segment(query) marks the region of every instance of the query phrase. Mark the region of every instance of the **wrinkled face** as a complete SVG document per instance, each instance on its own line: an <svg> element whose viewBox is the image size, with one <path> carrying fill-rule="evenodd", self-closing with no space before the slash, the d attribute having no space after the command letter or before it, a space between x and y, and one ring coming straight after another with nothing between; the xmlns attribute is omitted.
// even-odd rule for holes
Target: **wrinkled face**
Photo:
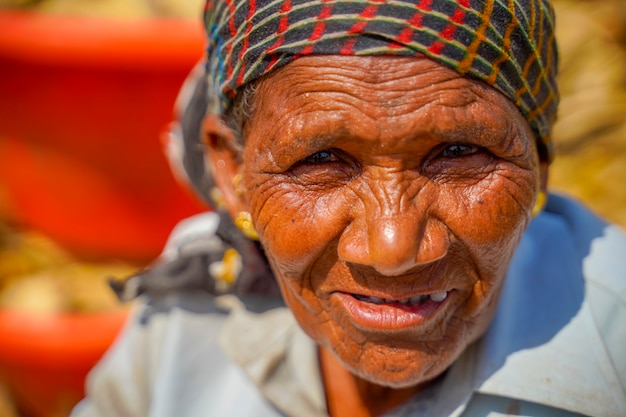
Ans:
<svg viewBox="0 0 626 417"><path fill-rule="evenodd" d="M414 385L440 374L483 332L491 320L512 254L527 224L539 185L539 167L533 134L515 106L489 86L468 79L428 59L380 57L315 57L300 58L262 81L256 97L256 108L247 127L242 167L250 212L285 298L303 329L317 342L331 350L350 371L371 382L396 388Z"/></svg>

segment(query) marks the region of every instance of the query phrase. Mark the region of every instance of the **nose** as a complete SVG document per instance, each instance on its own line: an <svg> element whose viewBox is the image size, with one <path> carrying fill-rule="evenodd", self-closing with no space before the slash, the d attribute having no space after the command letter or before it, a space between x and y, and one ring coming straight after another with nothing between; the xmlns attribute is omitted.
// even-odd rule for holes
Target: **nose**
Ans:
<svg viewBox="0 0 626 417"><path fill-rule="evenodd" d="M448 253L449 241L448 229L442 221L429 215L425 206L417 201L406 204L400 204L401 200L390 199L388 192L385 199L375 199L385 202L386 207L376 207L366 204L362 210L356 210L353 219L339 238L338 255L344 262L369 266L381 274L391 276L400 275L418 266L434 262L444 257Z"/></svg>

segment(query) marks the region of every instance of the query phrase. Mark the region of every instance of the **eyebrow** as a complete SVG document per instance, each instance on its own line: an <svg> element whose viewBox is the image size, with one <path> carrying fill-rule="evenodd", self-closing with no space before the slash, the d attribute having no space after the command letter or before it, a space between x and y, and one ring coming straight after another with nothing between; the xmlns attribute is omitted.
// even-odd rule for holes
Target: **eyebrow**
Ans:
<svg viewBox="0 0 626 417"><path fill-rule="evenodd" d="M304 158L314 153L324 150L332 149L340 138L339 136L331 135L321 135L306 139L302 136L296 136L294 140L292 141L280 144L274 147L276 156L283 157L292 157L297 156L298 159Z"/></svg>
<svg viewBox="0 0 626 417"><path fill-rule="evenodd" d="M343 124L334 126L326 124L318 125L323 128L317 128L318 132L313 136L304 136L302 131L306 129L299 129L295 128L295 136L283 137L283 142L279 139L281 135L277 135L274 143L280 148L286 151L293 150L295 147L312 151L318 151L334 147L337 142L344 138L357 139L344 122Z"/></svg>

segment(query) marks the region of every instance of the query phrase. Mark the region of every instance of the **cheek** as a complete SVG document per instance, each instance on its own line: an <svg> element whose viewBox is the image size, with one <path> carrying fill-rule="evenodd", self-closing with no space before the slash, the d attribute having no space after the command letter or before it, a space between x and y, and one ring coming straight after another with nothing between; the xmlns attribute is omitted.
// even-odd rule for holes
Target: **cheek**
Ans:
<svg viewBox="0 0 626 417"><path fill-rule="evenodd" d="M268 181L250 194L250 206L253 219L269 261L283 293L284 298L303 330L316 341L327 341L332 344L340 341L330 341L333 331L327 331L327 325L334 322L325 303L327 302L320 293L320 277L326 277L336 265L337 258L335 246L338 236L345 227L346 220L344 199L340 193L332 193L327 195L306 193L284 184L272 183Z"/></svg>
<svg viewBox="0 0 626 417"><path fill-rule="evenodd" d="M450 195L454 194L456 198L442 199L440 205L442 216L446 213L446 225L466 254L457 258L471 258L471 272L466 276L473 277L473 282L469 283L467 299L455 316L461 327L468 329L472 339L487 326L496 307L500 290L503 284L511 259L529 221L532 208L538 188L538 175L534 170L510 169L497 172L474 186L466 188L463 192L445 194Z"/></svg>
<svg viewBox="0 0 626 417"><path fill-rule="evenodd" d="M320 258L327 248L334 241L345 226L345 217L341 195L334 193L323 195L314 195L296 189L292 186L278 185L274 187L268 185L251 194L250 205L253 219L263 245L270 256L276 273L291 279L302 280L314 262L325 262Z"/></svg>
<svg viewBox="0 0 626 417"><path fill-rule="evenodd" d="M472 186L457 190L441 190L438 215L446 219L446 224L454 236L460 240L469 250L478 255L474 258L480 263L496 263L505 269L508 265L506 261L511 257L530 219L532 208L539 185L539 174L533 170L505 168L492 173L482 181Z"/></svg>

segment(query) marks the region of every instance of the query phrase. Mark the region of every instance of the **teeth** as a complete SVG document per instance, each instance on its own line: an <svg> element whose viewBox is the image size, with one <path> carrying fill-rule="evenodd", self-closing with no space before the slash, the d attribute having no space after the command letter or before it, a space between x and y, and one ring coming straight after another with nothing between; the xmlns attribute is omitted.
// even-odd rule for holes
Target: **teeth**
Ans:
<svg viewBox="0 0 626 417"><path fill-rule="evenodd" d="M419 296L417 296L413 297L408 300L408 304L420 304L426 301L428 297L429 296L423 295Z"/></svg>
<svg viewBox="0 0 626 417"><path fill-rule="evenodd" d="M421 304L425 302L429 299L435 302L441 302L447 298L447 292L443 291L441 292L435 293L428 295L423 295L412 297L407 299L399 300L379 298L379 297L356 295L355 296L358 300L366 302L380 305L381 304L392 304L394 303L408 305L417 305Z"/></svg>
<svg viewBox="0 0 626 417"><path fill-rule="evenodd" d="M354 297L360 301L369 302L367 303L382 304L383 302L387 302L383 299L378 297L371 297L360 295L354 295Z"/></svg>
<svg viewBox="0 0 626 417"><path fill-rule="evenodd" d="M441 292L434 293L430 295L430 299L435 302L441 302L446 299L447 295L447 292L443 291Z"/></svg>

